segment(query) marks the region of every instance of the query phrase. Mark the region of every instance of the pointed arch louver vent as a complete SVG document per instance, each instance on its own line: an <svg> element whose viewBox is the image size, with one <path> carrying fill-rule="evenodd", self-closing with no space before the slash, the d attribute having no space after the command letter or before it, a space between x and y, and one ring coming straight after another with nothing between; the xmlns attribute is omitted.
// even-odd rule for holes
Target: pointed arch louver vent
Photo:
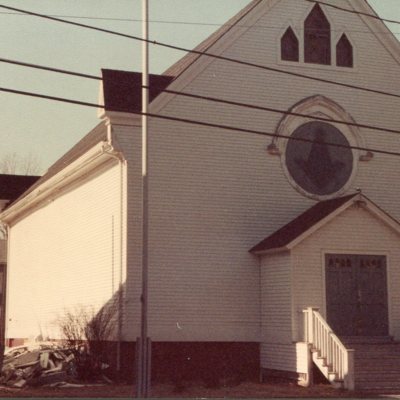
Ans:
<svg viewBox="0 0 400 400"><path fill-rule="evenodd" d="M344 67L353 67L353 48L351 44L346 35L347 34L343 34L338 42L336 46L336 52L337 66Z"/></svg>
<svg viewBox="0 0 400 400"><path fill-rule="evenodd" d="M306 19L304 25L304 61L307 63L311 63L329 65L331 64L331 29L330 24L318 3L316 4Z"/></svg>
<svg viewBox="0 0 400 400"><path fill-rule="evenodd" d="M291 27L289 27L284 34L281 39L281 59L287 61L299 61L299 42L297 37Z"/></svg>

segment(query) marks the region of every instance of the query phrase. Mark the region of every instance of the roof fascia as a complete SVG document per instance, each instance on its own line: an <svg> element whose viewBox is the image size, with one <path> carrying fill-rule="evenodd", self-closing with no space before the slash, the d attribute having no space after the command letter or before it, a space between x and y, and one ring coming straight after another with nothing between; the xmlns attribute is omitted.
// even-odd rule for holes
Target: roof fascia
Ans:
<svg viewBox="0 0 400 400"><path fill-rule="evenodd" d="M258 6L263 8L263 12L257 12L254 10L247 15L235 29L232 29L214 43L206 52L217 56L221 55L243 35L260 19L271 9L282 0L268 0L263 2ZM213 62L217 60L215 58L206 56L201 56L197 59L191 65L168 86L168 90L181 91L193 81ZM155 113L159 112L178 94L163 93L162 91L152 102L150 105L150 109Z"/></svg>
<svg viewBox="0 0 400 400"><path fill-rule="evenodd" d="M374 18L369 17L359 14L359 16L371 31L371 32L377 39L388 51L397 63L400 64L400 43L384 22ZM378 16L375 11L370 5L367 0L355 0L353 1L348 1L348 3L353 10L364 13L368 14L372 14ZM376 32L382 32L386 33L381 35Z"/></svg>
<svg viewBox="0 0 400 400"><path fill-rule="evenodd" d="M24 197L23 197L0 214L0 221L10 224L22 215L26 215L30 211L61 189L82 177L88 175L93 169L102 164L111 158L120 158L120 154L116 152L108 142L103 141L97 144L82 156L62 170Z"/></svg>
<svg viewBox="0 0 400 400"><path fill-rule="evenodd" d="M290 251L290 249L286 246L282 246L284 247L275 248L264 250L252 252L252 254L257 255L255 256L260 256L276 254Z"/></svg>
<svg viewBox="0 0 400 400"><path fill-rule="evenodd" d="M308 230L288 244L287 247L290 251L291 250L302 242L312 234L321 228L344 211L354 204L357 204L368 211L383 222L388 226L393 229L396 233L400 235L400 223L394 219L388 214L378 207L378 206L365 196L361 194L360 196L357 196L350 199L340 207L320 221Z"/></svg>
<svg viewBox="0 0 400 400"><path fill-rule="evenodd" d="M141 127L142 123L142 116L139 114L115 111L104 111L100 117L105 121L107 125L125 125Z"/></svg>
<svg viewBox="0 0 400 400"><path fill-rule="evenodd" d="M364 208L366 209L372 214L383 222L389 227L393 229L396 233L400 235L400 223L379 207L372 201L365 196L364 195L363 200L365 200L365 204Z"/></svg>

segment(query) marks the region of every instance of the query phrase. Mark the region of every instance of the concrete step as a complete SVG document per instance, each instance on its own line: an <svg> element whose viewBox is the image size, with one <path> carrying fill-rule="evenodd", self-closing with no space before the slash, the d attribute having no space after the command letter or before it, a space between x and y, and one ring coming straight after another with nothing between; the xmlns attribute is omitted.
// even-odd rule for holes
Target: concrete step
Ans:
<svg viewBox="0 0 400 400"><path fill-rule="evenodd" d="M380 373L383 371L392 372L400 372L400 365L397 363L388 364L383 362L380 362L375 364L371 364L359 363L361 364L355 363L355 365L356 373L360 372L365 371L369 373L377 372Z"/></svg>
<svg viewBox="0 0 400 400"><path fill-rule="evenodd" d="M371 390L400 390L400 343L385 338L379 343L377 338L371 338L370 342L355 342L346 344L346 348L353 348L355 351L355 383L356 389Z"/></svg>
<svg viewBox="0 0 400 400"><path fill-rule="evenodd" d="M368 386L361 386L355 385L355 389L357 390L361 390L366 391L373 392L375 391L380 393L378 394L384 393L388 394L389 393L394 393L398 394L399 390L399 386L397 385L378 386L374 385Z"/></svg>
<svg viewBox="0 0 400 400"><path fill-rule="evenodd" d="M340 338L342 342L346 345L346 347L354 346L360 344L389 344L396 343L393 341L393 337L389 336L359 336L357 337L342 337Z"/></svg>

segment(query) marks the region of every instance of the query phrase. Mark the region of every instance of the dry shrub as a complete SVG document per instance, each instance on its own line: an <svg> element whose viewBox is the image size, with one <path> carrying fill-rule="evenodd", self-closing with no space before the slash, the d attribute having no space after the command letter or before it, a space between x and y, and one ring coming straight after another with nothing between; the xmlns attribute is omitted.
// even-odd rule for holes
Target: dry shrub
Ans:
<svg viewBox="0 0 400 400"><path fill-rule="evenodd" d="M66 309L62 315L58 317L56 322L63 337L64 344L74 353L76 361L76 370L77 378L84 380L90 380L96 378L102 374L109 363L107 352L107 342L111 339L115 329L116 318L115 320L116 310L114 305L108 305L103 307L97 312L91 307L78 306L73 309Z"/></svg>

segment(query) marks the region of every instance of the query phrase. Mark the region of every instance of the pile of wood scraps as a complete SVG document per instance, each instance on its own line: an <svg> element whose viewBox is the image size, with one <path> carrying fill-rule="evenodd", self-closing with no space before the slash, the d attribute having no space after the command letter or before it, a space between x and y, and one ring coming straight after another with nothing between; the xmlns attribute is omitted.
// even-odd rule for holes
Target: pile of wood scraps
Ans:
<svg viewBox="0 0 400 400"><path fill-rule="evenodd" d="M37 386L61 383L74 380L76 376L76 366L75 357L71 351L52 344L49 345L41 344L33 348L26 346L22 346L19 348L15 348L5 353L0 378L0 385L4 385L19 388L26 386Z"/></svg>

